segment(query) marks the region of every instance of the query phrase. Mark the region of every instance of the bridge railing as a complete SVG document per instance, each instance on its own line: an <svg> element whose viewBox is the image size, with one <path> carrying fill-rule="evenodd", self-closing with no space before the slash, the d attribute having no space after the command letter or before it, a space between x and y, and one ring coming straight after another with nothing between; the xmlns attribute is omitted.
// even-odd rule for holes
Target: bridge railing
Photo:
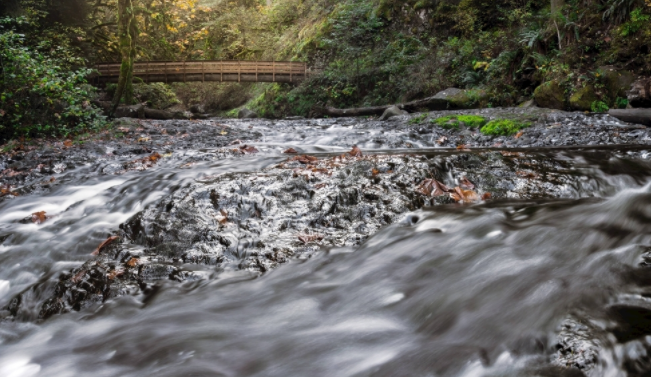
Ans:
<svg viewBox="0 0 651 377"><path fill-rule="evenodd" d="M237 81L296 82L301 81L307 77L309 73L306 63L298 62L252 61L194 61L190 62L138 62L134 63L133 75L145 81L162 81L167 82L190 81ZM101 63L94 66L100 74L94 78L99 82L112 82L116 81L120 71L120 63Z"/></svg>

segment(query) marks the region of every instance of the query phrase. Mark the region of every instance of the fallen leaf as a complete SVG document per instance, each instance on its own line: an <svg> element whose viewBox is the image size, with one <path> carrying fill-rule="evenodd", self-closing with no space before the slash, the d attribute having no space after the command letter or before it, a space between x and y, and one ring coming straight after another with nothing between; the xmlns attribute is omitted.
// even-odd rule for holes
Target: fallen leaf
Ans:
<svg viewBox="0 0 651 377"><path fill-rule="evenodd" d="M449 192L452 192L452 190L440 182L434 179L426 179L421 182L421 184L416 188L416 192L420 193L426 196L436 197L444 195Z"/></svg>
<svg viewBox="0 0 651 377"><path fill-rule="evenodd" d="M132 257L126 264L129 267L134 267L138 265L139 263L139 258Z"/></svg>
<svg viewBox="0 0 651 377"><path fill-rule="evenodd" d="M296 156L288 160L291 161L297 161L303 164L310 164L311 162L318 161L318 158L317 158L313 156L306 155L302 155L300 156Z"/></svg>
<svg viewBox="0 0 651 377"><path fill-rule="evenodd" d="M473 190L475 187L475 185L467 179L467 177L463 176L459 181L459 186L464 189Z"/></svg>
<svg viewBox="0 0 651 377"><path fill-rule="evenodd" d="M148 142L150 139L147 137L139 137L137 140L138 143L144 142Z"/></svg>
<svg viewBox="0 0 651 377"><path fill-rule="evenodd" d="M447 142L448 138L446 136L441 136L437 141L436 140L437 144L441 145L446 142Z"/></svg>
<svg viewBox="0 0 651 377"><path fill-rule="evenodd" d="M296 149L290 148L286 150L281 153L290 154L294 154L299 153L295 150Z"/></svg>
<svg viewBox="0 0 651 377"><path fill-rule="evenodd" d="M469 150L467 145L463 144L459 145L455 148L458 150L464 151L468 151Z"/></svg>
<svg viewBox="0 0 651 377"><path fill-rule="evenodd" d="M71 278L71 280L73 283L77 283L82 280L83 276L85 275L87 271L82 269L76 274L75 275L75 276Z"/></svg>
<svg viewBox="0 0 651 377"><path fill-rule="evenodd" d="M537 174L532 172L521 171L517 171L516 174L518 176L522 178L525 178L532 179L537 177Z"/></svg>
<svg viewBox="0 0 651 377"><path fill-rule="evenodd" d="M71 140L65 140L63 143L65 147L72 147L73 143Z"/></svg>
<svg viewBox="0 0 651 377"><path fill-rule="evenodd" d="M524 132L525 131L522 131L518 132L515 136L516 139L518 139L523 136Z"/></svg>
<svg viewBox="0 0 651 377"><path fill-rule="evenodd" d="M463 189L459 187L455 187L454 192L449 195L456 201L459 202L463 202L467 203L477 201L480 199L479 195L475 192L471 190L463 190Z"/></svg>
<svg viewBox="0 0 651 377"><path fill-rule="evenodd" d="M227 131L223 130L219 133L222 135L226 135L229 133Z"/></svg>
<svg viewBox="0 0 651 377"><path fill-rule="evenodd" d="M126 127L118 127L117 130L124 133L128 133L131 132L131 129Z"/></svg>
<svg viewBox="0 0 651 377"><path fill-rule="evenodd" d="M228 222L229 218L228 219L228 214L225 210L221 209L220 208L220 212L223 217L223 219L219 220L219 223L223 225L224 224Z"/></svg>
<svg viewBox="0 0 651 377"><path fill-rule="evenodd" d="M234 140L228 145L234 145L243 144L243 142L241 140L237 139L235 140Z"/></svg>
<svg viewBox="0 0 651 377"><path fill-rule="evenodd" d="M151 162L155 162L159 160L161 157L161 155L159 153L155 152L153 154L148 157L148 158Z"/></svg>
<svg viewBox="0 0 651 377"><path fill-rule="evenodd" d="M380 172L380 171L374 168L372 170L372 174L373 176L377 176Z"/></svg>
<svg viewBox="0 0 651 377"><path fill-rule="evenodd" d="M109 280L112 280L119 276L123 275L125 271L125 269L120 267L115 269L114 269L106 275Z"/></svg>
<svg viewBox="0 0 651 377"><path fill-rule="evenodd" d="M483 201L490 200L492 198L492 194L488 192L482 195L482 199Z"/></svg>
<svg viewBox="0 0 651 377"><path fill-rule="evenodd" d="M103 249L109 245L114 241L120 237L117 236L111 236L101 243L91 254L92 255L99 255L99 254Z"/></svg>
<svg viewBox="0 0 651 377"><path fill-rule="evenodd" d="M255 147L246 145L242 145L244 146L240 147L240 151L245 154L259 153L257 152L259 152Z"/></svg>
<svg viewBox="0 0 651 377"><path fill-rule="evenodd" d="M55 181L57 179L55 177L51 177L49 181L50 183L51 181L51 183Z"/></svg>
<svg viewBox="0 0 651 377"><path fill-rule="evenodd" d="M33 213L31 218L32 222L36 224L40 224L44 222L47 218L46 213L45 211L39 211L41 212L37 212Z"/></svg>
<svg viewBox="0 0 651 377"><path fill-rule="evenodd" d="M298 239L305 244L307 244L311 242L319 241L323 240L324 236L319 234L309 235L304 234L298 236Z"/></svg>
<svg viewBox="0 0 651 377"><path fill-rule="evenodd" d="M353 157L362 157L363 154L362 153L361 149L355 145L352 148L352 149L348 154Z"/></svg>

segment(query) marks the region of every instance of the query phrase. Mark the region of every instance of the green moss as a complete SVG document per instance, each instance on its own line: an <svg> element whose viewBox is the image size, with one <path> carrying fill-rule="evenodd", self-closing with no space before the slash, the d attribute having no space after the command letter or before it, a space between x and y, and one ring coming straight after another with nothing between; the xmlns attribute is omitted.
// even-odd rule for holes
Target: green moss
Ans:
<svg viewBox="0 0 651 377"><path fill-rule="evenodd" d="M591 111L591 105L596 102L600 102L599 98L596 94L595 89L592 85L589 85L579 89L571 96L569 100L570 106L573 110L584 111Z"/></svg>
<svg viewBox="0 0 651 377"><path fill-rule="evenodd" d="M428 114L426 113L424 113L409 120L408 124L419 124L421 123L427 118Z"/></svg>
<svg viewBox="0 0 651 377"><path fill-rule="evenodd" d="M479 128L486 124L487 120L483 117L474 115L451 115L431 120L431 122L443 128L448 129L458 129L462 123L466 126L470 128Z"/></svg>
<svg viewBox="0 0 651 377"><path fill-rule="evenodd" d="M494 120L490 122L481 128L480 132L486 135L495 136L508 136L516 134L520 130L529 126L531 124L525 123L521 123L516 121L504 119Z"/></svg>
<svg viewBox="0 0 651 377"><path fill-rule="evenodd" d="M459 129L460 125L460 123L456 116L444 116L446 117L442 117L435 119L431 120L431 122L445 129Z"/></svg>
<svg viewBox="0 0 651 377"><path fill-rule="evenodd" d="M456 118L461 122L464 123L467 127L474 128L480 128L485 125L487 121L484 117L473 115L461 115Z"/></svg>

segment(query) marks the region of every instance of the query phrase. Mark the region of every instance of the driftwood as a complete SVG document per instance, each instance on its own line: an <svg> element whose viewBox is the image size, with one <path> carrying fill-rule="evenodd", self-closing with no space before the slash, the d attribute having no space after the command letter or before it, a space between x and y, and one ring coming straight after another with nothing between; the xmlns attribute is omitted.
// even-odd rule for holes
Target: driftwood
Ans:
<svg viewBox="0 0 651 377"><path fill-rule="evenodd" d="M431 97L406 103L402 104L396 104L395 106L402 110L410 112L440 110L446 110L449 106L449 102L447 99L436 96ZM340 109L329 107L323 108L323 114L332 117L345 117L366 116L381 115L389 108L395 105L386 105L384 106L358 108Z"/></svg>
<svg viewBox="0 0 651 377"><path fill-rule="evenodd" d="M630 123L641 124L646 126L651 127L651 108L647 109L614 109L609 111L608 114L622 121Z"/></svg>

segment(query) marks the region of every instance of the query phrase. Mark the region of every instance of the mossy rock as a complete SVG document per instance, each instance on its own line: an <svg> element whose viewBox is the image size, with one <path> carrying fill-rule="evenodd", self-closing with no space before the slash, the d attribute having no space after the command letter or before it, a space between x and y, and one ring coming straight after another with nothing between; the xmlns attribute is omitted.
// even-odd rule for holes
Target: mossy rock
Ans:
<svg viewBox="0 0 651 377"><path fill-rule="evenodd" d="M584 87L579 89L570 97L569 101L571 109L579 111L591 111L591 107L592 103L600 100L600 99L595 92L595 88L590 85Z"/></svg>
<svg viewBox="0 0 651 377"><path fill-rule="evenodd" d="M565 108L565 98L564 91L557 81L551 81L542 84L535 89L534 94L534 98L538 106L546 108L564 110Z"/></svg>
<svg viewBox="0 0 651 377"><path fill-rule="evenodd" d="M447 101L447 109L471 109L484 107L488 104L489 100L488 94L484 90L478 89L470 89L466 90L455 88L449 88L436 94L434 98Z"/></svg>
<svg viewBox="0 0 651 377"><path fill-rule="evenodd" d="M599 68L603 75L602 80L611 103L608 105L613 105L617 97L623 98L627 98L627 93L636 79L636 76L630 72L625 70L617 70L616 68L609 66Z"/></svg>
<svg viewBox="0 0 651 377"><path fill-rule="evenodd" d="M148 84L142 83L133 85L134 91L134 96L142 103L146 103L147 107L160 110L164 110L181 103L172 89L167 85L163 83L154 83Z"/></svg>

